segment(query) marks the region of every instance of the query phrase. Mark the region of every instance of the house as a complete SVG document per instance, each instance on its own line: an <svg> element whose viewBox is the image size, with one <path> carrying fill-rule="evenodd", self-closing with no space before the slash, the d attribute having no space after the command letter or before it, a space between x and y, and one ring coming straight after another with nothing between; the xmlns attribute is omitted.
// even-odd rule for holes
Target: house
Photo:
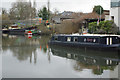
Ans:
<svg viewBox="0 0 120 80"><path fill-rule="evenodd" d="M103 12L105 15L105 21L108 20L109 20L110 12L109 10L104 10L104 12Z"/></svg>
<svg viewBox="0 0 120 80"><path fill-rule="evenodd" d="M90 22L94 22L103 21L105 20L105 14L103 13L100 18L100 15L96 14L98 13L93 12L91 13L86 13L82 14L80 18L74 20L74 22L79 23L80 23L82 27L87 28Z"/></svg>
<svg viewBox="0 0 120 80"><path fill-rule="evenodd" d="M116 25L117 26L119 31L120 31L120 0L111 0L111 4L110 15L110 20L113 20Z"/></svg>
<svg viewBox="0 0 120 80"><path fill-rule="evenodd" d="M61 16L69 16L73 14L75 12L69 11L65 11L61 13Z"/></svg>
<svg viewBox="0 0 120 80"><path fill-rule="evenodd" d="M72 16L72 15L74 12L69 11L65 11L61 13L60 12L59 16L54 16L52 19L53 23L58 24L59 24L63 21L66 20L70 20L74 19Z"/></svg>

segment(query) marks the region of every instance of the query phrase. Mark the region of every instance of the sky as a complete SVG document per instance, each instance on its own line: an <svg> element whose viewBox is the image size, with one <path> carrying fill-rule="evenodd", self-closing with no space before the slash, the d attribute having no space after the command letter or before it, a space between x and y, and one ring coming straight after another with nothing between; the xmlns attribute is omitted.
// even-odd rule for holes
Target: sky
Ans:
<svg viewBox="0 0 120 80"><path fill-rule="evenodd" d="M59 12L67 11L80 12L89 13L87 12L92 12L93 7L96 5L101 5L104 9L105 10L110 10L110 0L50 0L50 9L53 13L54 12L56 8ZM11 9L11 4L17 0L0 0L2 3L1 2L2 6L1 4L0 7L6 8L8 10L10 7ZM42 8L43 6L47 6L47 1L49 0L35 0L37 4L36 8L37 6L37 10L38 9ZM31 0L32 2L34 1L32 0ZM25 0L28 1L30 0Z"/></svg>

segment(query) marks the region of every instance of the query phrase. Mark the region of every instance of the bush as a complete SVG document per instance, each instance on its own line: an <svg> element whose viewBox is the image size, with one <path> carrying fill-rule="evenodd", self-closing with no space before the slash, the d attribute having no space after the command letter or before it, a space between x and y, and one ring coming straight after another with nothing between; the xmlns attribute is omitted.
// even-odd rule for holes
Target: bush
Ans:
<svg viewBox="0 0 120 80"><path fill-rule="evenodd" d="M60 24L56 24L55 28L56 26L55 30L56 29L55 31L60 34L69 34L79 32L79 24L77 24L71 21L72 20L67 20L65 21L64 21Z"/></svg>
<svg viewBox="0 0 120 80"><path fill-rule="evenodd" d="M97 22L91 22L93 23L89 23L89 25L88 30L89 28L88 32L91 33L96 33L97 29L98 29Z"/></svg>
<svg viewBox="0 0 120 80"><path fill-rule="evenodd" d="M113 21L102 21L98 24L100 25L97 25L97 22L95 22L89 23L89 25L88 29L89 33L112 33L116 34L118 31L117 27L116 26Z"/></svg>

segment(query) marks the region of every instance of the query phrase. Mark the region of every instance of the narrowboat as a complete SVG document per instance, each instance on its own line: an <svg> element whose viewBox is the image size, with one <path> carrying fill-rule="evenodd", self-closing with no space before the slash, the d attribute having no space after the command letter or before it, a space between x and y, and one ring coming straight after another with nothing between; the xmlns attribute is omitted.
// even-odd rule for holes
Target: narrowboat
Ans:
<svg viewBox="0 0 120 80"><path fill-rule="evenodd" d="M53 36L52 37L50 41L49 40L50 45L62 45L67 46L80 47L91 48L106 49L113 49L120 50L120 38L116 35L68 35L58 34Z"/></svg>
<svg viewBox="0 0 120 80"><path fill-rule="evenodd" d="M10 34L13 35L11 34L18 35L24 35L25 29L9 29L9 34Z"/></svg>

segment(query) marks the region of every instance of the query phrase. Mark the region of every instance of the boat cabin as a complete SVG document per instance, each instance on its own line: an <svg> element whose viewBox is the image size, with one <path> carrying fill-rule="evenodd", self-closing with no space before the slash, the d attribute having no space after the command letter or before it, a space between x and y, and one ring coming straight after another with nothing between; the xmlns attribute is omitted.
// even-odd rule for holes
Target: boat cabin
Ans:
<svg viewBox="0 0 120 80"><path fill-rule="evenodd" d="M119 44L119 37L117 36L106 36L108 35L103 36L99 35L100 36L96 35L98 36L91 36L85 35L87 36L83 35L54 35L51 40L51 41L56 42L72 42L77 43L75 42L80 43L94 43L103 44L110 45L115 44Z"/></svg>

